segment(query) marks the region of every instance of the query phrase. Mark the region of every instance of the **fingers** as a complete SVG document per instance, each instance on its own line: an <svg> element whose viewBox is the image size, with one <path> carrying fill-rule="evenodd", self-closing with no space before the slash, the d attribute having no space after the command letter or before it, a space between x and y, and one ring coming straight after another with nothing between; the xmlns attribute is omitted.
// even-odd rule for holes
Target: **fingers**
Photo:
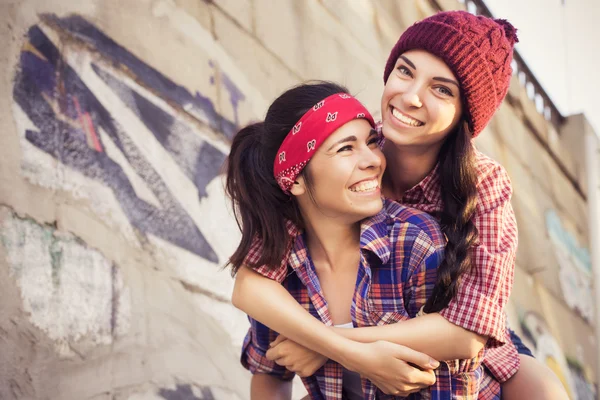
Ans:
<svg viewBox="0 0 600 400"><path fill-rule="evenodd" d="M280 343L288 339L285 336L281 335L279 335L276 339L276 340L270 343L270 347L274 347L278 345Z"/></svg>
<svg viewBox="0 0 600 400"><path fill-rule="evenodd" d="M439 362L435 360L426 354L417 351L412 349L405 346L398 345L394 345L396 348L394 354L395 357L399 359L414 365L422 369L435 369L439 367Z"/></svg>
<svg viewBox="0 0 600 400"><path fill-rule="evenodd" d="M277 360L281 358L283 355L281 354L282 350L280 346L274 346L276 347L271 347L266 353L266 357L268 360L277 362Z"/></svg>
<svg viewBox="0 0 600 400"><path fill-rule="evenodd" d="M423 371L415 368L409 374L408 378L413 388L420 389L428 387L432 385L436 382L436 378L434 373L430 370Z"/></svg>
<svg viewBox="0 0 600 400"><path fill-rule="evenodd" d="M283 343L288 340L285 336L281 335L279 335L276 339L276 340L270 343L270 347L266 354L267 359L272 360L270 361L275 361L282 356L282 347L284 347L279 345Z"/></svg>

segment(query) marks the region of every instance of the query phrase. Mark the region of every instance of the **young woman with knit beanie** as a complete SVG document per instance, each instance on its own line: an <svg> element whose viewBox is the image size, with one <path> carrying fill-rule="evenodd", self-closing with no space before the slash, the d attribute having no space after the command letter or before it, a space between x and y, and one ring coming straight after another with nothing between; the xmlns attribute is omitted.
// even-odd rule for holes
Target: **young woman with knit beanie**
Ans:
<svg viewBox="0 0 600 400"><path fill-rule="evenodd" d="M384 73L385 88L382 97L382 130L385 140L381 145L389 166L383 178L382 192L388 198L429 213L439 220L446 242L444 257L437 271L437 279L417 317L408 320L393 299L400 295L388 286L384 295L369 287L363 288L371 318L371 327L355 315L356 297L352 303L352 321L355 329L337 329L326 326L313 317L278 283L289 275L289 251L277 269L263 263L261 241L255 241L238 272L233 297L234 304L254 319L282 334L266 354L266 358L303 375L311 374L330 359L356 365L363 355L355 353L352 347L335 345L341 337L364 343L383 341L396 343L445 361L435 371L436 385L418 392L427 383L407 374L391 381L371 379L376 383L397 388L394 394L445 399L498 398L502 382L505 398L531 398L564 398L546 396L546 388L556 384L541 364L526 356L519 374L520 358L506 328L505 306L512 286L517 242L516 222L510 202L512 188L506 171L497 163L475 149L471 141L485 128L506 95L510 83L513 46L517 40L515 28L505 20L496 20L459 11L440 12L416 23L404 32L390 54ZM321 393L321 397L311 393L311 398L341 399L341 393ZM370 378L377 376L366 360L361 374ZM450 351L459 347L465 351L462 357L447 357ZM485 371L473 367L483 356ZM375 399L374 393L364 391L364 399ZM457 328L472 335L459 335ZM489 376L496 378L491 383L485 379ZM419 252L414 246L406 252ZM365 258L373 256L363 249ZM369 274L378 276L375 267ZM363 381L364 390L370 383Z"/></svg>

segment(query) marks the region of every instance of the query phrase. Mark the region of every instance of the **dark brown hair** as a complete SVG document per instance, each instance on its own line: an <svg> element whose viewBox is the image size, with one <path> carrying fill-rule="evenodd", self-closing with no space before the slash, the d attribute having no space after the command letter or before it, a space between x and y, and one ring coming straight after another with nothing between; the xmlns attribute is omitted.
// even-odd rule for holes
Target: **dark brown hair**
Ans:
<svg viewBox="0 0 600 400"><path fill-rule="evenodd" d="M303 84L288 90L279 96L269 107L264 122L258 122L247 126L239 131L233 139L230 153L226 161L226 193L230 197L237 222L242 234L241 241L228 263L233 276L243 264L252 246L254 240L262 240L262 253L255 264L246 266L253 268L264 265L277 269L286 255L290 240L285 221L289 221L302 228L303 224L298 206L294 198L284 193L278 185L273 175L273 164L277 151L290 130L305 113L318 102L336 93L348 93L347 89L334 83L321 81ZM308 177L305 168L300 176Z"/></svg>
<svg viewBox="0 0 600 400"><path fill-rule="evenodd" d="M458 127L450 134L443 144L438 157L443 209L439 215L441 228L447 239L447 244L445 250L445 257L438 268L437 280L431 296L427 301L424 308L425 313L438 312L447 306L457 293L462 276L471 270L471 260L468 253L470 248L478 241L478 231L474 224L473 219L477 205L477 175L474 150L471 143L471 135L463 123L459 123Z"/></svg>

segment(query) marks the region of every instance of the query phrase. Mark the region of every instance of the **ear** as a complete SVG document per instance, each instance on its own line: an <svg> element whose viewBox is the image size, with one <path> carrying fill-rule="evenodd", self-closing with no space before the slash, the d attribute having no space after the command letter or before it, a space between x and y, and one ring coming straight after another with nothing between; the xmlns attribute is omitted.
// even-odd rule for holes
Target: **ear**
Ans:
<svg viewBox="0 0 600 400"><path fill-rule="evenodd" d="M467 134L469 138L472 138L472 133L470 129L469 124L467 120L464 120L463 122L463 126L464 130Z"/></svg>
<svg viewBox="0 0 600 400"><path fill-rule="evenodd" d="M290 190L290 193L295 196L300 196L306 193L306 184L303 176L298 176L295 181Z"/></svg>

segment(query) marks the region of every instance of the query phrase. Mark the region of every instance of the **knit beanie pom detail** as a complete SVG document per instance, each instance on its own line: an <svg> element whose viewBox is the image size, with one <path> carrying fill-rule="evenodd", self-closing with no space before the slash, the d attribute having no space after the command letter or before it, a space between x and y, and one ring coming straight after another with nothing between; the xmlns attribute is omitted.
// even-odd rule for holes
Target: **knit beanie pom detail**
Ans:
<svg viewBox="0 0 600 400"><path fill-rule="evenodd" d="M519 40L517 34L517 29L509 22L505 19L495 19L494 21L503 27L505 34L506 37L513 46L514 46L514 44L519 42Z"/></svg>

